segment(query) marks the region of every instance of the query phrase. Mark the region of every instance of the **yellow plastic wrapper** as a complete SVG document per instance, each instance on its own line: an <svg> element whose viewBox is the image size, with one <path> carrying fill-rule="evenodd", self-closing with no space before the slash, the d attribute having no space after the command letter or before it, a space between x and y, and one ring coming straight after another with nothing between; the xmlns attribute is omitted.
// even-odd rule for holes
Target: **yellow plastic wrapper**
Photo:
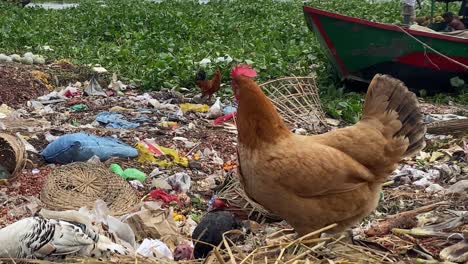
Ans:
<svg viewBox="0 0 468 264"><path fill-rule="evenodd" d="M179 214L175 212L174 211L173 219L174 217L174 221L185 221L186 219L187 218L183 215Z"/></svg>
<svg viewBox="0 0 468 264"><path fill-rule="evenodd" d="M137 149L139 154L137 158L137 161L141 163L151 162L152 163L156 163L157 161L153 154L149 149L147 149L144 143L139 142L139 143L136 144L136 149Z"/></svg>
<svg viewBox="0 0 468 264"><path fill-rule="evenodd" d="M172 149L163 147L161 146L156 146L166 155L168 155L172 157L175 164L177 164L184 167L188 167L189 163L187 158L183 157L180 157L177 151L177 150Z"/></svg>
<svg viewBox="0 0 468 264"><path fill-rule="evenodd" d="M187 112L208 112L209 108L209 106L205 104L197 104L185 103L179 105L181 109L184 113Z"/></svg>
<svg viewBox="0 0 468 264"><path fill-rule="evenodd" d="M173 162L165 160L158 160L152 152L148 149L144 143L140 142L136 144L136 148L138 151L139 155L136 160L141 163L151 162L156 164L161 167L167 168L172 167L174 163L184 167L188 167L189 163L188 159L184 157L180 157L177 151L173 149L164 147L157 145L153 145L165 155L172 156Z"/></svg>

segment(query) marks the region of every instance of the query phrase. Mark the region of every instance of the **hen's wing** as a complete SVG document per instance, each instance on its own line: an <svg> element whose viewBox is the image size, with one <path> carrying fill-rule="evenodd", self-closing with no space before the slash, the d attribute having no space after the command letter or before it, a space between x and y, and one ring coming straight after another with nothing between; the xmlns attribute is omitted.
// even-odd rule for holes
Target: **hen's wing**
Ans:
<svg viewBox="0 0 468 264"><path fill-rule="evenodd" d="M269 151L267 155L264 159L262 171L271 171L271 177L276 183L287 191L301 197L309 197L341 193L351 191L376 180L373 174L363 166L351 157L338 150L328 146L312 142L306 137L296 136L292 136L290 140L282 142L275 151Z"/></svg>

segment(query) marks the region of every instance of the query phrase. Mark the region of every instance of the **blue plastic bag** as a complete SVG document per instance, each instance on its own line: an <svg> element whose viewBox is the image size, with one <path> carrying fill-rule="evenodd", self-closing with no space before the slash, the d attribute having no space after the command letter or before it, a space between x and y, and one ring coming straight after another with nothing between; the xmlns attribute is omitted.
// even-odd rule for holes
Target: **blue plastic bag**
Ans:
<svg viewBox="0 0 468 264"><path fill-rule="evenodd" d="M117 113L109 112L100 112L96 117L96 121L105 124L107 128L113 128L128 129L135 128L139 126L139 124L137 123L130 122L124 119L125 117L122 115Z"/></svg>
<svg viewBox="0 0 468 264"><path fill-rule="evenodd" d="M68 134L60 137L51 143L43 150L41 154L48 163L55 163L64 164L81 161L86 161L95 155L99 157L102 162L112 157L129 158L138 156L138 151L134 148L116 139L108 137L100 137L86 133L75 133L73 134Z"/></svg>

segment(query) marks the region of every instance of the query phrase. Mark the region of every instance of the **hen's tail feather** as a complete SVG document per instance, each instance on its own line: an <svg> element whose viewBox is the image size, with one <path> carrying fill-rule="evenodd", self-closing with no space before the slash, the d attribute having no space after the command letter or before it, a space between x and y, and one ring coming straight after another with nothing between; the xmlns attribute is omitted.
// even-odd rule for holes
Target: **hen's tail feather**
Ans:
<svg viewBox="0 0 468 264"><path fill-rule="evenodd" d="M384 134L388 134L393 137L400 137L407 138L409 143L403 157L411 156L418 152L425 147L425 139L426 127L423 122L423 117L420 111L417 98L415 94L409 91L407 87L400 81L387 75L383 75L377 74L373 79L369 87L364 105L363 114L363 120L368 119L378 119L383 125ZM392 112L397 112L397 118L401 125L395 125Z"/></svg>

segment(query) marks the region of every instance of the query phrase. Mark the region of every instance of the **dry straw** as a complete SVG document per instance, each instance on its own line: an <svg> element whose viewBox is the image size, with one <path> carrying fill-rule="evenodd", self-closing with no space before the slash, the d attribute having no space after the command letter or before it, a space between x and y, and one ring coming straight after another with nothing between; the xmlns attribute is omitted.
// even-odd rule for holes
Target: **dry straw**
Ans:
<svg viewBox="0 0 468 264"><path fill-rule="evenodd" d="M139 202L139 198L132 188L127 182L117 175L110 172L107 168L102 165L82 162L71 163L54 169L47 179L41 194L40 198L47 208L53 210L65 210L78 209L84 206L93 208L96 200L101 199L106 203L112 215L122 215L130 212Z"/></svg>

